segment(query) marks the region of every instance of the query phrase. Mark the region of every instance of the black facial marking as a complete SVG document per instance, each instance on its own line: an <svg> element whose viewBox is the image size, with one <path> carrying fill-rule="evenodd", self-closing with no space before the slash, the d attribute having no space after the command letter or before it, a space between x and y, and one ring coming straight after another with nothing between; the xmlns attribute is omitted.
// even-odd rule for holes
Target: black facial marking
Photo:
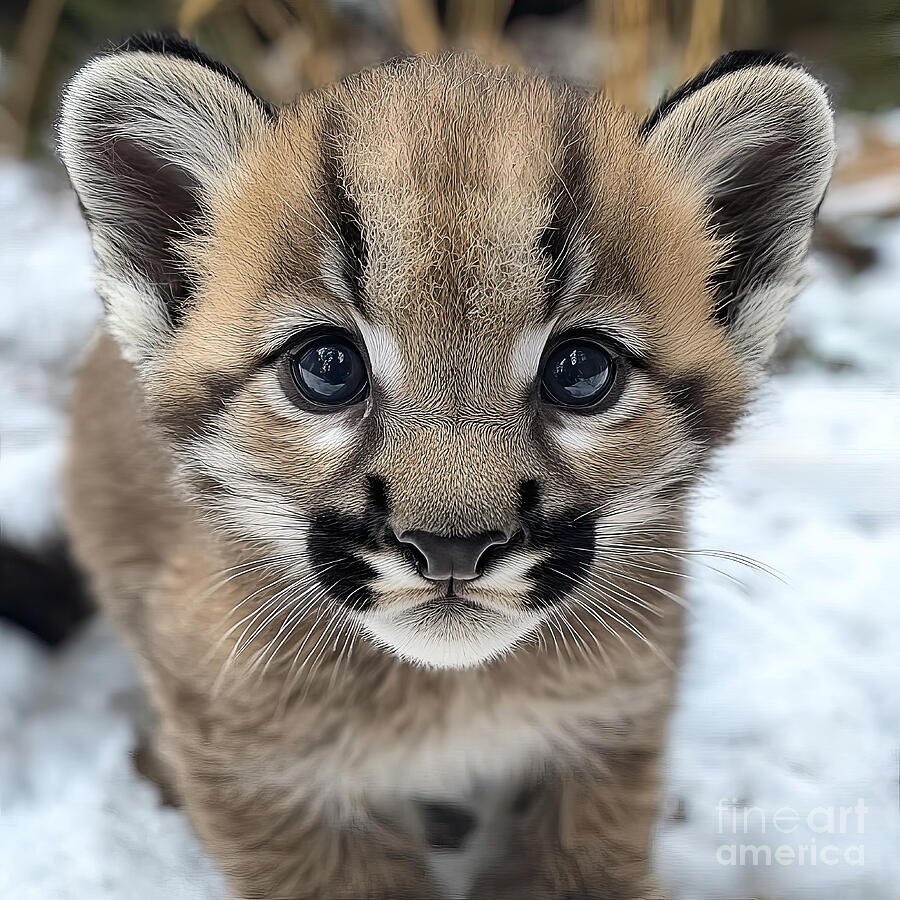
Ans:
<svg viewBox="0 0 900 900"><path fill-rule="evenodd" d="M535 583L535 588L524 604L531 609L538 610L555 605L587 575L593 562L595 541L594 528L595 514L587 515L588 510L574 509L558 515L546 517L535 511L523 517L530 547L549 551L549 556L534 565L528 573Z"/></svg>
<svg viewBox="0 0 900 900"><path fill-rule="evenodd" d="M399 544L387 524L389 509L389 492L386 480L370 472L364 478L367 495L366 503L360 515L353 515L329 508L320 511L311 521L308 542L308 551L312 568L319 573L319 581L326 587L331 597L357 611L363 611L372 607L375 602L372 592L367 585L377 576L377 572L358 555L362 550L375 551Z"/></svg>
<svg viewBox="0 0 900 900"><path fill-rule="evenodd" d="M156 420L174 440L193 438L203 434L219 413L224 410L229 402L244 384L249 373L243 371L233 374L217 373L197 380L195 395L190 401L183 402L171 408L166 407L157 415Z"/></svg>
<svg viewBox="0 0 900 900"><path fill-rule="evenodd" d="M547 256L550 264L546 279L544 314L549 319L557 311L576 275L589 279L580 289L602 292L608 290L627 295L640 291L640 280L633 261L622 243L608 228L598 227L598 198L591 169L593 161L583 135L589 128L583 120L584 102L572 92L560 100L563 112L557 123L557 143L562 149L551 165L546 188L551 208L551 215L537 241L537 248Z"/></svg>
<svg viewBox="0 0 900 900"><path fill-rule="evenodd" d="M364 611L374 606L374 600L368 584L378 574L371 566L358 556L359 549L373 546L373 537L363 520L331 510L326 510L313 517L310 525L307 549L312 570L318 573L319 580L333 599L356 611Z"/></svg>
<svg viewBox="0 0 900 900"><path fill-rule="evenodd" d="M775 52L751 51L733 51L720 57L710 67L663 98L654 110L641 124L639 132L642 137L649 135L663 117L682 101L692 94L719 78L737 71L755 66L772 65L795 69L802 68L799 61L788 55Z"/></svg>
<svg viewBox="0 0 900 900"><path fill-rule="evenodd" d="M708 446L716 446L724 442L731 432L736 422L738 410L728 405L717 393L711 385L708 377L700 372L662 380L658 382L671 400L686 416L687 425L693 438Z"/></svg>
<svg viewBox="0 0 900 900"><path fill-rule="evenodd" d="M477 819L469 812L456 804L432 802L423 802L419 804L422 813L426 842L429 847L447 850L460 850L477 823Z"/></svg>
<svg viewBox="0 0 900 900"><path fill-rule="evenodd" d="M369 493L369 505L375 513L387 519L390 514L390 505L387 482L381 477L373 474L365 475L365 478Z"/></svg>
<svg viewBox="0 0 900 900"><path fill-rule="evenodd" d="M203 66L223 76L242 89L250 96L270 118L274 118L276 114L275 108L253 92L241 76L224 64L208 56L190 41L175 33L156 32L133 35L122 44L115 47L112 52L119 53L138 51L177 57Z"/></svg>
<svg viewBox="0 0 900 900"><path fill-rule="evenodd" d="M388 524L390 505L388 485L382 477L369 472L364 478L367 496L361 515L355 515L328 508L312 517L307 545L311 568L320 573L319 580L333 599L357 611L369 610L377 602L368 584L378 576L374 568L360 558L361 551L392 552L406 559L412 567L418 567L412 544L400 542ZM484 570L488 570L502 557L525 547L549 554L530 569L528 575L534 586L523 603L529 609L538 610L555 605L588 575L594 558L594 523L597 510L576 508L549 517L539 512L540 486L534 478L522 481L519 490L519 519L521 526L506 543L487 550L482 558Z"/></svg>
<svg viewBox="0 0 900 900"><path fill-rule="evenodd" d="M362 311L364 306L365 296L363 280L368 256L368 246L365 238L360 211L355 199L348 193L341 159L338 149L343 142L346 125L340 121L336 113L330 112L326 117L322 140L322 154L321 163L323 172L326 209L341 238L341 256L342 274L352 293L354 305Z"/></svg>
<svg viewBox="0 0 900 900"><path fill-rule="evenodd" d="M571 248L579 222L580 209L587 208L587 166L584 147L574 136L578 131L573 105L567 105L559 124L559 140L563 148L562 158L551 173L548 189L552 198L552 214L538 240L538 248L549 257L550 265L547 281L546 316L551 315L561 301L561 294L569 278L571 270Z"/></svg>
<svg viewBox="0 0 900 900"><path fill-rule="evenodd" d="M530 516L534 514L540 501L540 486L536 479L527 479L521 483L519 490L519 515L522 520L526 520Z"/></svg>

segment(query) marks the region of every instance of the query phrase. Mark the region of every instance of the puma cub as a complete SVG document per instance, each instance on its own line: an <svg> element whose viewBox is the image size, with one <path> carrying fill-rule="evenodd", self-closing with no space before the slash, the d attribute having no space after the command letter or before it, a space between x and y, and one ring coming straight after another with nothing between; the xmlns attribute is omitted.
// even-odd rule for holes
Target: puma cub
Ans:
<svg viewBox="0 0 900 900"><path fill-rule="evenodd" d="M802 274L802 262L834 158L832 115L823 87L792 59L752 53L727 54L641 120L598 95L454 55L393 61L276 109L260 99L236 75L179 39L141 37L84 65L64 92L60 149L91 232L106 320L80 372L73 408L67 503L73 541L97 594L136 654L158 719L160 756L195 827L240 896L308 898L632 898L652 896L647 859L658 802L659 758L683 635L682 564L686 503L699 476L745 410Z"/></svg>

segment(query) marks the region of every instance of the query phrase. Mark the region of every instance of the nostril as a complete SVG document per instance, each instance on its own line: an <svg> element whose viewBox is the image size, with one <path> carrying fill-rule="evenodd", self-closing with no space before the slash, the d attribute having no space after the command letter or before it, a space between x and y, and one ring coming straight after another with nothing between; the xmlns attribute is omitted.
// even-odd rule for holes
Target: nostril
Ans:
<svg viewBox="0 0 900 900"><path fill-rule="evenodd" d="M491 549L504 545L509 542L509 535L501 531L491 531L472 537L473 557L471 561L471 577L475 578L482 574L486 557Z"/></svg>
<svg viewBox="0 0 900 900"><path fill-rule="evenodd" d="M404 539L398 535L398 540L406 546L414 561L417 569L420 573L424 573L428 567L428 560L421 550L412 542Z"/></svg>
<svg viewBox="0 0 900 900"><path fill-rule="evenodd" d="M489 548L506 543L509 539L505 532L491 531L469 536L448 536L417 530L410 530L397 534L398 541L411 547L421 575L432 580L473 580L481 574L480 562Z"/></svg>
<svg viewBox="0 0 900 900"><path fill-rule="evenodd" d="M497 537L482 552L477 564L480 575L499 558L511 550L520 547L524 542L524 534L521 529L517 529L512 532L491 532L487 534Z"/></svg>

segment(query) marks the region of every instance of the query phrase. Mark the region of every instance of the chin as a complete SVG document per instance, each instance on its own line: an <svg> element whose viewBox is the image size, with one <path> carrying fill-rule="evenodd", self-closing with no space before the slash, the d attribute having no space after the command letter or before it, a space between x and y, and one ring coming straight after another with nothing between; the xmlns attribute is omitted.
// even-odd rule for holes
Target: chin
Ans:
<svg viewBox="0 0 900 900"><path fill-rule="evenodd" d="M364 626L371 638L394 655L412 664L435 669L466 669L478 667L509 653L535 632L540 622L539 615L500 612L469 601L445 601L427 602L399 612L375 612L366 616Z"/></svg>

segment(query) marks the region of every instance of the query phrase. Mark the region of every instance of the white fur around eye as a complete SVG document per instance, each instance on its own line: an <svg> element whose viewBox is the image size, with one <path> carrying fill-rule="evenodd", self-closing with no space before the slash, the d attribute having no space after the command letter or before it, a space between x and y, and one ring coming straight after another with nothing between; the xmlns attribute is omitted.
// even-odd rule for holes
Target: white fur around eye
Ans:
<svg viewBox="0 0 900 900"><path fill-rule="evenodd" d="M521 335L513 348L510 359L510 375L522 384L529 384L537 377L541 359L553 328L553 323L549 322L539 329L530 330Z"/></svg>
<svg viewBox="0 0 900 900"><path fill-rule="evenodd" d="M574 329L590 329L600 335L605 334L621 343L635 354L646 353L649 349L646 337L641 333L648 330L647 324L641 321L633 322L620 317L613 317L607 313L602 315L594 309L578 314L567 314L536 329L531 329L522 334L513 347L510 357L510 374L520 383L529 384L540 375L540 364L548 345L560 339L565 333Z"/></svg>
<svg viewBox="0 0 900 900"><path fill-rule="evenodd" d="M258 349L263 354L271 353L287 343L290 339L315 326L328 328L329 324L352 333L357 330L369 360L371 377L387 390L401 380L403 372L403 355L394 337L386 328L368 322L348 308L335 308L317 312L311 309L307 313L282 318L268 334Z"/></svg>
<svg viewBox="0 0 900 900"><path fill-rule="evenodd" d="M604 437L600 425L594 422L587 421L585 422L573 422L567 423L553 430L552 434L555 442L564 452L592 451L598 449L604 443Z"/></svg>
<svg viewBox="0 0 900 900"><path fill-rule="evenodd" d="M368 323L360 317L356 317L356 324L360 334L363 338L369 358L372 376L384 389L389 389L400 381L403 371L403 361L401 352L393 336L387 329Z"/></svg>
<svg viewBox="0 0 900 900"><path fill-rule="evenodd" d="M647 403L648 393L644 375L634 370L628 374L628 381L622 394L614 405L605 411L596 414L564 413L565 419L563 423L550 429L550 433L557 445L565 452L573 453L599 451L608 441L608 429L616 424L640 413Z"/></svg>
<svg viewBox="0 0 900 900"><path fill-rule="evenodd" d="M608 310L601 312L596 309L574 310L566 314L557 321L555 328L557 332L562 333L566 331L585 329L592 331L618 342L636 356L643 356L649 354L651 348L647 335L652 333L652 320L641 310L638 300L630 300L633 309L629 309L628 317L620 315L612 316Z"/></svg>
<svg viewBox="0 0 900 900"><path fill-rule="evenodd" d="M328 427L313 431L311 437L316 446L335 452L345 451L353 441L354 433L350 427L342 424L336 424Z"/></svg>
<svg viewBox="0 0 900 900"><path fill-rule="evenodd" d="M257 386L264 403L278 416L296 423L303 428L297 434L306 442L333 453L344 452L352 446L356 436L356 429L346 422L343 409L330 413L311 413L304 410L286 396L276 374L272 371L262 383Z"/></svg>

